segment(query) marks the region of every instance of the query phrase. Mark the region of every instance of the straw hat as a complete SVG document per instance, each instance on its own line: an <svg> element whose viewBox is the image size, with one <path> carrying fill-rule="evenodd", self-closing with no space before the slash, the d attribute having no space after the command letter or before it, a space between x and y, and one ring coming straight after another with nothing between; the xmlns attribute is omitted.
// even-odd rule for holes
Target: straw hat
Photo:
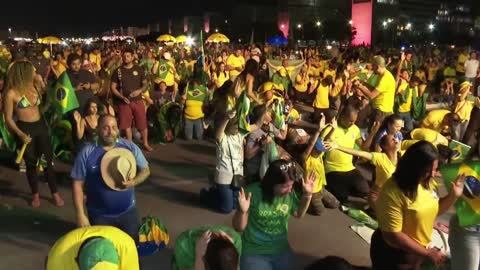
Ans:
<svg viewBox="0 0 480 270"><path fill-rule="evenodd" d="M134 155L128 150L124 148L114 148L106 152L101 161L101 172L102 178L106 185L113 190L122 191L127 188L123 186L122 181L130 179L135 177L137 168L136 167L136 161Z"/></svg>

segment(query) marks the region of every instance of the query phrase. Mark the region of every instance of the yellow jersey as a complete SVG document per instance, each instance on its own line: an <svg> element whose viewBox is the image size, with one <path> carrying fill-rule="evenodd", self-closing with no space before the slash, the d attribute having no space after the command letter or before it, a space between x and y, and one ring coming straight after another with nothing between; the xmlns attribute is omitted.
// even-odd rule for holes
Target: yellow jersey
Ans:
<svg viewBox="0 0 480 270"><path fill-rule="evenodd" d="M387 113L393 112L394 101L396 84L395 79L389 70L385 70L385 72L380 78L376 87L375 87L379 94L372 100L373 107L378 110Z"/></svg>

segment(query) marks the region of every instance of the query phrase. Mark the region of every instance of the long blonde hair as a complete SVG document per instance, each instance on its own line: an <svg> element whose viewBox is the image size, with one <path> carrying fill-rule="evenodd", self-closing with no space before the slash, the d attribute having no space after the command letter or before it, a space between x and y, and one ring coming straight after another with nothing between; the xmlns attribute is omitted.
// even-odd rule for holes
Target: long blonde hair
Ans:
<svg viewBox="0 0 480 270"><path fill-rule="evenodd" d="M8 70L7 75L7 89L13 89L21 94L25 94L29 87L33 85L34 76L35 70L34 72L34 67L32 63L28 61L15 61Z"/></svg>

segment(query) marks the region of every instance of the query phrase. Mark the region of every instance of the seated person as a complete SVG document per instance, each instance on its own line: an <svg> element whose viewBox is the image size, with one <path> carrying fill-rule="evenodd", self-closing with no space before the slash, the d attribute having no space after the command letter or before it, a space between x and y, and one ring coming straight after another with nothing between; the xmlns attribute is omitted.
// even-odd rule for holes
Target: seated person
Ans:
<svg viewBox="0 0 480 270"><path fill-rule="evenodd" d="M46 265L46 270L71 269L88 270L99 269L106 270L110 269L127 270L139 270L139 262L136 245L134 241L128 234L117 228L109 226L90 226L76 229L66 234L55 243L48 254Z"/></svg>
<svg viewBox="0 0 480 270"><path fill-rule="evenodd" d="M200 269L217 270L237 270L242 247L241 236L231 228L224 226L215 225L213 226L204 226L188 230L180 234L176 240L175 244L173 269L177 270L196 270Z"/></svg>
<svg viewBox="0 0 480 270"><path fill-rule="evenodd" d="M367 197L369 191L369 187L367 181L354 166L352 156L335 149L325 153L325 167L327 183L326 188L341 202L346 202L349 195L354 195L360 197ZM323 140L329 135L329 139L338 145L347 148L353 148L356 146L362 147L363 141L361 137L360 129L355 125L358 115L358 110L351 106L345 106L339 115L338 127L333 130L332 134L329 134L333 128L329 127L325 128L321 135Z"/></svg>

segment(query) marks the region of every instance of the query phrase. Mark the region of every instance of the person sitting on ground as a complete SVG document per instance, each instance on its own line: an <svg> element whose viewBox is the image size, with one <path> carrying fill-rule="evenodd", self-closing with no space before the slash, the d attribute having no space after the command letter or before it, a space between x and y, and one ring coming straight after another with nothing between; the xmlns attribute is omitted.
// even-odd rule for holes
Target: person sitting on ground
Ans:
<svg viewBox="0 0 480 270"><path fill-rule="evenodd" d="M353 157L335 149L325 153L325 167L327 183L326 188L342 203L347 201L349 195L353 195L361 197L367 197L369 190L369 186L366 180L355 167L353 163ZM337 145L348 148L354 148L355 145L362 147L364 143L361 137L360 129L355 124L359 112L352 106L345 106L339 115L338 125L334 130L331 126L324 129L321 134L323 141L331 131L333 129L333 131L329 138L332 141L337 143Z"/></svg>
<svg viewBox="0 0 480 270"><path fill-rule="evenodd" d="M274 270L291 270L292 251L288 242L288 221L291 216L302 218L308 209L316 179L313 173L306 179L299 180L295 163L280 159L270 164L265 176L260 182L249 185L245 190L241 187L238 199L238 208L233 218L233 226L237 232L242 232L242 247L241 270L249 270L269 269ZM303 188L303 193L293 189L295 183L301 184Z"/></svg>
<svg viewBox="0 0 480 270"><path fill-rule="evenodd" d="M48 255L46 263L46 270L70 269L89 270L97 269L108 270L139 270L139 262L137 250L134 240L126 233L114 227L108 226L91 226L83 228L78 228L68 233L55 242Z"/></svg>
<svg viewBox="0 0 480 270"><path fill-rule="evenodd" d="M214 225L212 226L203 226L198 228L190 229L180 234L177 238L175 243L174 258L174 270L237 270L238 268L242 245L241 237L237 232L230 228L225 226Z"/></svg>
<svg viewBox="0 0 480 270"><path fill-rule="evenodd" d="M381 152L371 152L361 151L340 146L333 142L326 141L324 145L327 150L337 149L342 152L355 156L363 158L371 162L375 167L375 176L374 183L369 193L368 200L370 207L375 210L375 205L380 191L385 182L389 179L394 172L399 158L399 152L398 152L400 144L395 136L390 134L386 134L379 140L379 145Z"/></svg>
<svg viewBox="0 0 480 270"><path fill-rule="evenodd" d="M325 117L322 116L319 125L317 132L312 137L302 157L304 172L304 177L306 177L312 173L315 175L317 180L315 184L310 205L308 212L313 215L320 216L326 208L334 209L339 207L339 201L329 192L324 188L326 184L325 171L323 161L324 153L326 149L323 145L323 141L320 137L320 133L325 127ZM336 126L335 120L333 124L326 124L329 125Z"/></svg>

